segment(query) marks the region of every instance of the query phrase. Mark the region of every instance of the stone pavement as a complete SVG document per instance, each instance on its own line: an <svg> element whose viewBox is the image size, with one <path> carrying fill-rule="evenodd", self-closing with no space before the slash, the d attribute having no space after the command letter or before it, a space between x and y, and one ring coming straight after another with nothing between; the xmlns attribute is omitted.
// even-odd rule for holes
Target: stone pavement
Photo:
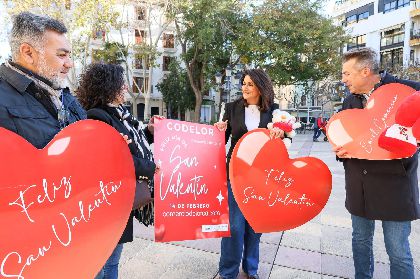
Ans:
<svg viewBox="0 0 420 279"><path fill-rule="evenodd" d="M325 208L315 219L300 227L289 231L266 234L262 235L260 249L260 263L259 274L262 279L315 278L354 278L354 272L351 247L351 217L344 207L345 192L344 185L344 171L341 163L337 162L329 144L325 142L312 142L312 134L299 134L295 138L289 153L292 158L311 155L324 161L329 167L333 175L333 187L331 196ZM217 278L218 264L220 253L220 239L216 239L163 243L154 243L153 238L153 228L147 228L135 222L135 241L125 245L120 263L120 279L173 279L182 278L193 279L198 278L208 279ZM385 250L381 224L377 221L374 241L375 269L374 278L383 279L389 278L389 261ZM416 278L420 279L420 220L412 222L411 246L416 269ZM241 273L238 278L246 278Z"/></svg>

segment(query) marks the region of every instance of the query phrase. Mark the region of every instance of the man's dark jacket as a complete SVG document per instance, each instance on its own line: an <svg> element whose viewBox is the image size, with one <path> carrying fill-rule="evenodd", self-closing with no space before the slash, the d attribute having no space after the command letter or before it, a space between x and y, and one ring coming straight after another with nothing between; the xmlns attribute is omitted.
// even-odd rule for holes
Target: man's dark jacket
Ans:
<svg viewBox="0 0 420 279"><path fill-rule="evenodd" d="M420 218L419 190L417 173L418 163L418 151L414 156L405 159L385 160L344 159L343 162L345 170L346 198L346 207L351 214L374 220L399 221L408 221ZM420 83L412 81L398 79L384 72L380 83L376 88L382 85L392 83L399 83L407 85L417 90L420 90ZM363 109L361 95L351 94L343 101L343 110L348 109Z"/></svg>
<svg viewBox="0 0 420 279"><path fill-rule="evenodd" d="M4 64L0 66L0 126L18 134L27 140L37 148L44 148L48 143L60 130L60 124L58 120L58 114L57 110L48 97L48 92L36 86L32 80L25 76L7 67ZM75 98L71 94L68 89L63 89L63 103L69 114L67 124L86 118L86 113ZM48 84L48 81L21 67L14 65L26 73L42 80Z"/></svg>

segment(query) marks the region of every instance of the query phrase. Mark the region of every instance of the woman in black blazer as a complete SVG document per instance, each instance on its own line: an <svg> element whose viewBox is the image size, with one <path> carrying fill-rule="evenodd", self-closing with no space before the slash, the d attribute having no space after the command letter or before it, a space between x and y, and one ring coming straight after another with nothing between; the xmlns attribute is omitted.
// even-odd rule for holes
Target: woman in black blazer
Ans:
<svg viewBox="0 0 420 279"><path fill-rule="evenodd" d="M245 70L242 80L242 89L243 97L226 105L226 110L223 117L223 122L214 123L216 127L225 132L226 143L231 135L231 145L227 157L227 164L229 167L229 163L233 149L240 138L247 132L257 128L267 128L267 124L272 121L272 114L273 110L278 109L278 105L274 103L274 92L271 80L267 74L261 69ZM249 224L245 219L236 202L233 195L230 183L228 177L228 197L231 237L226 237L222 239L221 246L221 255L219 265L219 272L220 278L230 279L236 278L239 272L239 267L242 260L242 268L249 278L259 278L257 273L259 261L259 245L261 234L255 233ZM282 131L277 130L273 131L275 137L283 136Z"/></svg>
<svg viewBox="0 0 420 279"><path fill-rule="evenodd" d="M153 140L153 120L146 128L142 129L141 125L129 112L123 105L124 101L124 96L127 91L127 87L124 81L124 71L122 67L117 65L99 63L97 64L92 64L82 76L80 86L77 92L78 97L81 104L86 109L88 118L102 121L112 126L126 138L133 160L136 178L149 181L149 188L153 189L153 178L156 168L149 145ZM118 265L124 243L133 241L133 211L129 218L125 229L120 239L119 243L106 263L95 279L118 279ZM147 225L153 222L153 210L152 205L147 205L141 209L142 213L136 212L146 219L140 220Z"/></svg>

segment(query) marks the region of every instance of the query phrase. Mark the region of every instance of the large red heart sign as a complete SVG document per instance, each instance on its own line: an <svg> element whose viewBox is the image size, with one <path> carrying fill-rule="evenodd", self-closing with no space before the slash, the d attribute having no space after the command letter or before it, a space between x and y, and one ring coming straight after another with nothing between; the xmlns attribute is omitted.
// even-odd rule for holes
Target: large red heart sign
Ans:
<svg viewBox="0 0 420 279"><path fill-rule="evenodd" d="M333 146L342 146L347 151L349 156L354 158L374 160L396 159L401 157L398 154L390 152L378 146L378 140L381 133L388 127L395 124L395 114L398 108L405 98L416 92L413 88L397 83L392 83L380 87L372 93L364 109L350 109L342 111L332 117L327 126L327 135L330 142Z"/></svg>
<svg viewBox="0 0 420 279"><path fill-rule="evenodd" d="M84 120L71 125L60 132L45 148L38 150L20 136L0 127L0 242L0 278L34 279L41 278L45 279L52 278L68 279L81 278L93 278L111 254L122 234L130 214L134 195L135 179L133 163L127 144L116 130L104 123L92 120Z"/></svg>
<svg viewBox="0 0 420 279"><path fill-rule="evenodd" d="M261 233L280 231L292 229L306 223L320 213L328 200L332 185L332 177L327 165L317 158L309 157L290 159L282 139L271 139L267 129L256 129L244 135L238 142L233 151L229 168L230 179L235 199L246 219L255 231Z"/></svg>

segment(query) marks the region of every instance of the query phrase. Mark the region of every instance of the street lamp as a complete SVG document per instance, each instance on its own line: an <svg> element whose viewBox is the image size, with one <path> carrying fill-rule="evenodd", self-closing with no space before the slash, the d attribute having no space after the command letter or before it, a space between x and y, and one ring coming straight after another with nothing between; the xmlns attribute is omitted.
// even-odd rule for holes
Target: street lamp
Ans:
<svg viewBox="0 0 420 279"><path fill-rule="evenodd" d="M219 72L215 74L215 80L219 90L219 106L218 112L220 112L222 102L226 102L231 102L231 97L232 91L239 89L239 84L242 76L243 64L238 64L233 67L229 64L225 69L223 74ZM224 93L226 93L226 100L224 101L223 98Z"/></svg>
<svg viewBox="0 0 420 279"><path fill-rule="evenodd" d="M217 72L215 76L216 82L216 84L221 85L222 79L222 74L218 72L218 74Z"/></svg>
<svg viewBox="0 0 420 279"><path fill-rule="evenodd" d="M231 94L234 88L235 89L239 89L239 85L242 74L243 65L241 64L237 64L234 69L233 67L229 65L226 67L224 77L225 77L223 82L222 83L223 75L219 72L215 74L215 79L216 83L219 87L219 91L222 97L224 91L225 92L227 93L227 102L231 102Z"/></svg>
<svg viewBox="0 0 420 279"><path fill-rule="evenodd" d="M232 74L232 67L229 65L228 65L225 70L226 77L230 78Z"/></svg>

